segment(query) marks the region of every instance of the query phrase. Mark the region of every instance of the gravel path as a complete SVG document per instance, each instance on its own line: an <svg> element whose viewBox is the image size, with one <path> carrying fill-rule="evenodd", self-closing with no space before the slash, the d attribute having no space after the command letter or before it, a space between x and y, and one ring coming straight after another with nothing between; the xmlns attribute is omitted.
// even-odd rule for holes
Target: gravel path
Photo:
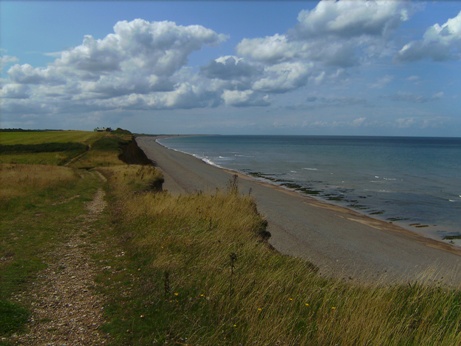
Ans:
<svg viewBox="0 0 461 346"><path fill-rule="evenodd" d="M281 253L303 258L315 264L323 275L370 283L404 283L417 281L445 283L459 287L461 283L461 249L445 243L423 237L390 223L374 219L348 209L321 202L294 192L258 181L242 174L238 180L241 193L250 193L255 199L259 210L268 221L268 230L271 234L270 243ZM165 148L156 143L154 137L138 137L136 141L140 147L163 171L165 178L164 188L174 194L180 194L201 191L214 191L218 188L225 189L233 173L207 164L191 156Z"/></svg>
<svg viewBox="0 0 461 346"><path fill-rule="evenodd" d="M95 264L91 261L91 254L97 251L98 244L90 240L94 222L106 206L104 190L99 189L93 200L87 204L87 213L76 218L75 230L68 241L50 254L48 266L33 284L30 290L14 298L18 300L32 300L32 315L29 325L28 333L17 337L13 342L18 345L37 345L58 346L69 345L75 346L82 345L105 345L108 341L108 336L100 332L99 328L103 323L103 298L95 292L95 286L94 279L96 272Z"/></svg>

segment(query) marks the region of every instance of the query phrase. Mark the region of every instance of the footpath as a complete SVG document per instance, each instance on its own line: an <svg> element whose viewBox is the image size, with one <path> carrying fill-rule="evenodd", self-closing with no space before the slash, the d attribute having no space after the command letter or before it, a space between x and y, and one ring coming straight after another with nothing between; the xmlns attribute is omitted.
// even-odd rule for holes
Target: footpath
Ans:
<svg viewBox="0 0 461 346"><path fill-rule="evenodd" d="M99 252L104 244L95 240L92 236L95 231L95 223L106 206L104 190L99 189L92 200L87 205L85 214L76 216L74 229L71 238L48 256L49 262L46 269L41 273L36 281L31 285L30 290L16 296L15 300L31 299L33 308L28 328L28 333L20 336L13 336L11 342L20 345L38 345L57 346L70 345L74 346L85 345L104 345L109 341L108 336L101 333L99 329L104 322L103 315L104 298L99 295L96 291L94 279L98 270L92 259L92 254Z"/></svg>

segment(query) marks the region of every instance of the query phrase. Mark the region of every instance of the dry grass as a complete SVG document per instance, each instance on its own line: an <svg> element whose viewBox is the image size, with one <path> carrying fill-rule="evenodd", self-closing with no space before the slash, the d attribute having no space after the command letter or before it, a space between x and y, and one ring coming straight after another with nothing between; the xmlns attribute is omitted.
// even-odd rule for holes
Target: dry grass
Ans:
<svg viewBox="0 0 461 346"><path fill-rule="evenodd" d="M68 183L79 178L75 171L70 168L46 165L5 164L0 164L0 198L2 202L6 202L12 198L22 196L41 190Z"/></svg>
<svg viewBox="0 0 461 346"><path fill-rule="evenodd" d="M105 167L123 164L118 158L119 153L115 152L90 150L82 157L77 161L75 163L71 163L71 166L77 168L81 168L88 169L86 168Z"/></svg>
<svg viewBox="0 0 461 346"><path fill-rule="evenodd" d="M114 344L124 345L173 344L212 345L461 345L461 291L452 288L415 284L388 286L381 284L366 287L342 281L327 279L318 275L312 265L301 260L281 255L270 249L263 239L265 224L250 197L239 195L231 182L228 191L217 191L214 195L201 194L174 196L164 193L154 193L162 179L160 173L151 166L121 165L118 159L120 141L107 137L73 165L89 167L108 165L97 169L106 176L113 230L103 226L101 232L109 232L107 239L119 239L124 254L115 255L109 252L100 259L112 269L101 273L100 286L110 297L104 311L109 322L105 328L113 337ZM0 289L6 300L18 285L26 286L43 266L38 257L63 235L74 215L82 210L84 203L102 183L93 173L64 167L3 164L0 168L0 189L3 218L0 233L0 249L5 249L0 268ZM21 309L13 307L20 316Z"/></svg>
<svg viewBox="0 0 461 346"><path fill-rule="evenodd" d="M127 144L131 139L131 135L115 135L107 133L102 135L95 141L91 144L91 149L87 152L75 162L71 163L71 166L77 168L83 168L108 167L124 164L119 158L122 152L122 146Z"/></svg>
<svg viewBox="0 0 461 346"><path fill-rule="evenodd" d="M381 283L366 287L342 281L323 278L316 274L313 266L301 260L283 256L269 249L260 236L265 225L250 197L223 191L213 195L199 194L175 197L165 193L130 193L119 188L121 180L114 175L108 180L117 199L123 198L115 216L119 236L138 271L138 281L129 299L117 301L110 310L123 312L123 317L113 322L120 330L129 329L131 334L122 336L120 344L179 343L214 345L226 344L285 345L423 345L435 344L452 345L461 343L461 293L457 290L431 285L386 286ZM129 173L125 172L124 181L130 181Z"/></svg>

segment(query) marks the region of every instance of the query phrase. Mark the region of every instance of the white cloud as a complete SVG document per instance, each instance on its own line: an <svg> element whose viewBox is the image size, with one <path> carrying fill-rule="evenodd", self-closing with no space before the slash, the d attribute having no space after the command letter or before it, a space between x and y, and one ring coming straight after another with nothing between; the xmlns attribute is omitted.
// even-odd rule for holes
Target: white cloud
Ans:
<svg viewBox="0 0 461 346"><path fill-rule="evenodd" d="M133 109L202 107L216 104L216 100L220 100L220 93L211 89L217 86L211 82L207 88L201 87L199 82L193 86L184 82L192 78L189 74L183 72L189 55L207 45L216 45L223 41L226 37L200 25L181 26L171 22L150 22L140 19L129 21L121 21L115 24L114 32L101 39L96 39L89 35L84 37L82 44L60 53L54 61L44 68L16 64L8 70L8 79L3 81L2 97L6 98L1 107L17 112L37 106L37 102L53 105L52 111L83 110ZM2 62L13 62L15 59L2 57Z"/></svg>
<svg viewBox="0 0 461 346"><path fill-rule="evenodd" d="M408 20L408 13L403 3L396 1L383 1L379 0L359 1L346 1L320 1L318 5L311 11L305 10L300 12L298 16L299 25L296 28L296 34L305 37L312 37L330 35L346 38L368 35L371 36L385 36L392 30L399 26L401 22Z"/></svg>
<svg viewBox="0 0 461 346"><path fill-rule="evenodd" d="M65 77L59 74L59 70L56 69L50 66L46 68L35 68L28 64L21 65L17 64L8 69L8 75L11 81L21 84L43 84L52 85L61 84L65 83Z"/></svg>
<svg viewBox="0 0 461 346"><path fill-rule="evenodd" d="M296 44L289 42L286 36L284 35L275 34L275 35L263 38L243 39L237 46L237 50L238 54L249 57L255 60L270 63L288 60L294 58L298 53L299 49Z"/></svg>
<svg viewBox="0 0 461 346"><path fill-rule="evenodd" d="M17 62L18 60L16 57L7 55L3 55L1 56L0 57L0 71L1 73L6 65Z"/></svg>
<svg viewBox="0 0 461 346"><path fill-rule="evenodd" d="M235 56L224 56L211 61L211 62L205 66L201 67L200 74L204 77L211 80L211 83L215 83L216 88L244 90L249 89L256 78L261 78L264 69L260 64L248 63L243 58L239 58Z"/></svg>
<svg viewBox="0 0 461 346"><path fill-rule="evenodd" d="M461 59L461 10L457 16L449 19L443 25L435 24L428 28L424 34L422 39L417 41L412 41L402 47L396 58L401 61L415 61L423 59L430 59L436 61L453 60L451 59L457 60Z"/></svg>
<svg viewBox="0 0 461 346"><path fill-rule="evenodd" d="M389 36L400 24L408 19L408 13L406 8L410 6L406 2L373 0L363 1L320 1L314 9L301 11L298 16L298 24L286 33L260 38L244 39L237 45L237 53L255 61L270 65L285 62L314 62L319 64L318 69L324 69L330 67L340 67L345 68L362 64L371 58L389 54L387 47L387 41Z"/></svg>
<svg viewBox="0 0 461 346"><path fill-rule="evenodd" d="M85 36L82 44L70 50L62 52L60 58L56 60L56 65L91 73L103 74L115 71L142 71L159 76L169 76L186 64L188 55L206 45L218 44L224 40L226 36L220 35L209 29L198 25L186 26L179 26L172 22L150 22L140 19L136 19L132 21L121 21L116 23L114 27L114 33L108 35L104 38L96 40L90 35Z"/></svg>
<svg viewBox="0 0 461 346"><path fill-rule="evenodd" d="M414 117L409 117L405 118L399 118L395 121L398 128L408 128L414 125L417 121Z"/></svg>
<svg viewBox="0 0 461 346"><path fill-rule="evenodd" d="M366 122L367 118L365 117L359 117L361 118L357 118L352 121L352 126L356 127L360 127L361 126Z"/></svg>
<svg viewBox="0 0 461 346"><path fill-rule="evenodd" d="M253 85L253 89L258 91L278 93L284 92L298 88L306 84L312 65L311 63L292 62L290 63L282 63L271 66L265 68L264 77L256 81Z"/></svg>
<svg viewBox="0 0 461 346"><path fill-rule="evenodd" d="M28 86L20 84L15 84L11 83L6 85L0 89L0 98L15 99L21 99L28 98L29 96L29 92L30 88Z"/></svg>
<svg viewBox="0 0 461 346"><path fill-rule="evenodd" d="M221 96L224 101L226 105L239 107L246 106L266 106L269 104L267 95L262 96L255 92L251 90L240 91L236 90L224 90Z"/></svg>
<svg viewBox="0 0 461 346"><path fill-rule="evenodd" d="M380 89L384 87L393 81L394 77L389 75L385 75L377 80L376 82L370 85L371 88Z"/></svg>
<svg viewBox="0 0 461 346"><path fill-rule="evenodd" d="M407 79L408 81L413 82L419 82L421 78L419 76L413 75L411 77L410 75Z"/></svg>

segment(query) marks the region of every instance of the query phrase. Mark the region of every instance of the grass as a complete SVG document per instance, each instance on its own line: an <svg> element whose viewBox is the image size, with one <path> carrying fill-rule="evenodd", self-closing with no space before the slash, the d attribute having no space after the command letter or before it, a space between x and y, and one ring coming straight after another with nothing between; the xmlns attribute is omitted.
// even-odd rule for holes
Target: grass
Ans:
<svg viewBox="0 0 461 346"><path fill-rule="evenodd" d="M104 133L83 131L42 131L38 132L0 132L0 145L16 145L35 144L58 143L78 142L87 145L91 145L96 140L106 134Z"/></svg>
<svg viewBox="0 0 461 346"><path fill-rule="evenodd" d="M398 285L375 284L366 286L320 276L313 265L299 259L281 255L270 248L266 241L265 223L252 199L238 193L238 180L230 181L226 190L213 193L176 196L158 191L163 177L154 167L135 163L146 163L126 134L95 137L85 134L81 140L75 138L70 142L86 143L92 148L67 166L2 164L0 174L0 337L23 332L31 304L25 297L19 302L12 299L28 287L45 265L44 259L51 256L55 247L69 236L73 219L82 213L86 201L90 201L98 187L106 188L109 210L100 217L100 230L90 235L108 243L107 248L93 256L101 268L96 287L106 296L104 331L110 332L113 345L187 344L194 345L450 345L461 344L461 291L444 286L418 284ZM108 179L104 184L89 167L99 171Z"/></svg>
<svg viewBox="0 0 461 346"><path fill-rule="evenodd" d="M91 149L83 155L75 162L71 163L71 166L77 168L82 168L86 169L98 167L105 167L123 164L120 159L120 155L122 155L124 146L125 148L131 140L132 136L127 134L115 135L105 134L92 143Z"/></svg>
<svg viewBox="0 0 461 346"><path fill-rule="evenodd" d="M102 184L101 179L93 172L69 167L57 166L56 150L66 158L74 157L76 145L85 147L94 143L103 138L111 137L123 144L125 136L113 136L106 134L68 131L62 132L11 133L1 133L2 145L11 148L0 153L0 162L8 161L12 156L11 151L15 150L16 156L34 163L41 162L45 164L32 164L0 163L0 344L6 344L1 339L23 331L30 311L31 298L22 295L37 278L38 273L46 267L47 258L53 255L53 249L70 237L77 217L85 212L85 203L91 200L97 190ZM123 161L111 159L118 165L124 165ZM112 150L112 155L115 159L120 152ZM40 140L62 141L49 143ZM23 145L19 139L23 136Z"/></svg>
<svg viewBox="0 0 461 346"><path fill-rule="evenodd" d="M0 174L1 178L0 189L1 202L0 213L0 301L0 321L9 320L7 328L0 328L0 337L4 337L23 330L30 307L30 299L22 295L45 267L46 259L53 255L53 249L70 236L77 216L84 212L85 203L91 199L97 189L99 182L96 176L87 172L78 173L71 168L39 165L16 165L9 164L1 166Z"/></svg>
<svg viewBox="0 0 461 346"><path fill-rule="evenodd" d="M229 191L222 191L212 195L202 194L174 196L164 193L141 193L144 189L141 181L136 182L142 174L105 170L113 198L114 238L119 239L125 256L108 263L121 269L100 278L106 293L112 297L106 309L109 322L104 328L113 335L115 345L179 344L226 345L250 344L261 345L354 345L358 344L399 345L452 345L461 343L461 292L451 288L420 284L388 286L382 283L366 286L321 277L316 272L315 267L301 260L281 255L269 248L263 239L265 224L250 197L236 194L235 182L229 182ZM131 188L127 190L122 181L131 181Z"/></svg>
<svg viewBox="0 0 461 346"><path fill-rule="evenodd" d="M0 163L36 164L59 165L64 165L74 158L85 153L92 144L108 134L95 132L73 131L43 131L39 132L0 132Z"/></svg>

